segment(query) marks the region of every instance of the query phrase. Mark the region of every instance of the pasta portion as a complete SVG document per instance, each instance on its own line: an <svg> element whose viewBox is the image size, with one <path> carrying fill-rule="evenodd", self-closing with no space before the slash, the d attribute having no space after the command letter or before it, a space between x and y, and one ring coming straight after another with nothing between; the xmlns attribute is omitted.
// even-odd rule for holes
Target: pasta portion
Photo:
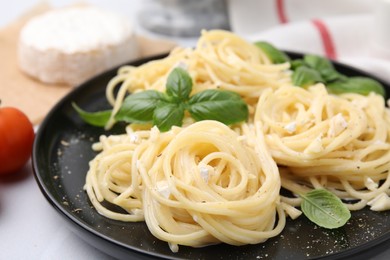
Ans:
<svg viewBox="0 0 390 260"><path fill-rule="evenodd" d="M254 120L262 122L267 144L273 157L278 165L288 167L281 171L282 186L296 194L303 194L314 188L324 188L330 190L340 198L356 200L356 203L345 204L352 210L358 210L372 203L372 210L382 210L389 209L389 205L374 202L376 198L384 196L383 200L389 194L390 180L389 174L390 164L390 111L384 107L384 98L373 93L367 96L355 94L344 94L339 96L329 95L321 83L306 89L295 87L286 87L273 91L265 91L259 101ZM299 198L295 203L297 207L300 203Z"/></svg>
<svg viewBox="0 0 390 260"><path fill-rule="evenodd" d="M285 226L286 215L294 219L300 214L301 196L315 189L326 189L339 197L350 210L360 210L368 205L374 211L390 210L390 110L386 107L382 96L366 89L367 96L350 93L337 95L329 94L326 85L319 83L306 88L294 86L292 82L290 63L273 64L261 49L231 33L223 31L204 31L195 49L177 48L165 58L149 62L138 67L125 66L120 69L118 75L111 80L106 89L107 98L113 109L106 127L111 127L115 122L115 117L127 95L146 90L156 90L166 97L167 76L177 67L182 67L189 74L192 85L181 100L177 101L177 97L169 96L173 104L168 112L182 109L181 114L168 113L156 104L167 101L155 99L127 105L131 111L132 106L145 107L147 111L137 110L138 114L155 118L149 107L163 110L162 120L175 114L183 123L182 127L172 127L168 132L160 132L156 126L131 124L122 135L103 136L92 148L100 153L90 162L90 168L87 174L85 188L92 203L99 213L109 218L122 221L145 221L151 233L156 237L169 243L172 251L178 252L178 245L200 247L221 242L233 245L256 244L278 235ZM237 92L249 107L249 118L244 122L230 126L210 120L196 122L188 109L190 96L212 88ZM310 64L325 66L326 76L338 77L343 88L357 88L355 83L361 81L366 85L370 83L365 79L343 77L331 67L331 62L308 57ZM231 117L231 103L225 106L220 105L224 100L209 99L209 106L198 106L210 113L210 106L221 108L223 114ZM280 196L281 187L292 192L292 197ZM181 95L182 86L176 86L177 96ZM313 68L303 67L303 71L313 72ZM246 104L242 102L244 108L247 116ZM113 210L119 206L123 211ZM199 98L201 104L206 99Z"/></svg>
<svg viewBox="0 0 390 260"><path fill-rule="evenodd" d="M234 245L253 244L262 242L280 233L285 224L285 215L279 200L280 179L277 166L268 153L260 128L249 130L255 142L250 145L235 132L225 125L215 121L201 121L184 128L175 127L170 131L161 134L155 127L148 131L132 131L128 127L128 133L123 135L104 137L94 147L102 152L92 161L85 187L95 208L103 215L113 219L125 221L145 221L152 234L161 240L169 242L172 250L177 251L177 244L198 247L222 242ZM111 211L101 205L102 200L119 206L128 212L128 214Z"/></svg>
<svg viewBox="0 0 390 260"><path fill-rule="evenodd" d="M201 36L198 41L196 48L192 49L188 48L177 48L170 53L166 58L149 62L138 67L124 66L118 71L118 75L111 80L106 91L108 101L113 105L113 117L119 109L126 94L144 90L148 90L152 89L164 92L167 78L169 74L175 67L179 66L185 68L188 72L193 80L194 86L192 94L208 89L218 89L234 91L240 94L245 100L251 108L255 106L260 95L263 90L270 87L275 89L281 86L291 84L290 72L286 71L290 67L290 63L278 64L273 64L261 49L246 41L240 37L232 33L225 31L214 30L212 31L203 31ZM117 95L114 94L116 87L121 85ZM112 120L108 127L112 125Z"/></svg>

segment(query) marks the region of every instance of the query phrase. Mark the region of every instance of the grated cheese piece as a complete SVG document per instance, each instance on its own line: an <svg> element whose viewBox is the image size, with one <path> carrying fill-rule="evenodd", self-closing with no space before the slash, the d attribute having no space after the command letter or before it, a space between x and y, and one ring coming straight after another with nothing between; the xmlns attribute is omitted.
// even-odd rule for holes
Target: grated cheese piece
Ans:
<svg viewBox="0 0 390 260"><path fill-rule="evenodd" d="M338 113L338 114L330 119L329 125L328 136L330 137L334 137L338 135L348 127L348 123L345 119L343 115L340 113Z"/></svg>
<svg viewBox="0 0 390 260"><path fill-rule="evenodd" d="M284 128L289 134L290 132L290 134L295 132L297 127L297 123L295 122L296 121L292 122L284 126Z"/></svg>
<svg viewBox="0 0 390 260"><path fill-rule="evenodd" d="M130 142L133 143L137 143L139 140L139 136L136 134L130 134Z"/></svg>
<svg viewBox="0 0 390 260"><path fill-rule="evenodd" d="M381 211L390 210L390 199L388 195L385 193L383 192L375 198L368 202L367 205L371 206L371 208L370 209L374 211Z"/></svg>
<svg viewBox="0 0 390 260"><path fill-rule="evenodd" d="M203 166L202 165L199 169L200 174L203 180L207 183L209 179L209 169L207 167Z"/></svg>
<svg viewBox="0 0 390 260"><path fill-rule="evenodd" d="M365 177L364 181L366 186L369 190L376 190L374 189L378 188L378 183L374 182L370 177Z"/></svg>
<svg viewBox="0 0 390 260"><path fill-rule="evenodd" d="M171 193L170 190L169 186L167 181L160 181L156 183L156 188L157 192L159 192L163 197L168 199Z"/></svg>

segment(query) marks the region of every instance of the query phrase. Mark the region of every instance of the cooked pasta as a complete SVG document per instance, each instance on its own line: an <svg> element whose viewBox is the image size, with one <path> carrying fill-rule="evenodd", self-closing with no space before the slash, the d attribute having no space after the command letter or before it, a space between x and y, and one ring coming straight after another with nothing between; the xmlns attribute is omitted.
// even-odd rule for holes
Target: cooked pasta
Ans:
<svg viewBox="0 0 390 260"><path fill-rule="evenodd" d="M389 174L390 164L390 112L385 107L383 97L372 93L368 97L357 94L346 94L338 96L329 95L321 83L306 90L298 87L283 87L275 91L270 90L263 93L258 103L254 121L262 121L267 144L274 159L280 166L284 166L288 169L282 172L282 186L296 194L306 193L309 189L318 188L329 189L341 198L356 200L356 203L349 203L345 204L352 210L357 210L362 208L379 196L389 194L390 180ZM381 206L377 204L374 209L389 209L389 206Z"/></svg>
<svg viewBox="0 0 390 260"><path fill-rule="evenodd" d="M358 210L368 205L374 210L390 210L390 110L386 107L382 96L372 93L367 96L356 94L330 95L322 82L305 88L292 85L290 63L273 64L261 49L231 33L220 31L203 32L195 49L177 48L165 58L149 62L138 67L125 66L120 69L117 76L112 79L106 89L107 98L113 107L111 119L105 127L110 128L114 122L114 118L127 94L147 90L156 90L164 92L168 74L176 67L186 68L193 81L192 95L206 89L222 89L236 92L246 101L250 109L248 121L231 126L210 120L196 122L186 115L182 127L173 127L169 132L160 132L157 127L132 124L127 126L125 135L101 136L92 148L100 153L90 162L90 168L87 174L85 188L92 203L99 213L109 218L122 221L145 221L151 233L158 238L169 243L172 251L176 252L179 245L198 247L219 243L238 245L260 243L279 234L285 226L286 215L294 219L300 215L301 195L315 189L327 189L341 198L350 210ZM280 196L281 187L292 192L292 197ZM122 207L123 213L113 209L106 203Z"/></svg>
<svg viewBox="0 0 390 260"><path fill-rule="evenodd" d="M226 125L215 121L201 121L184 128L174 127L170 132L160 133L156 127L146 131L132 131L129 126L127 134L116 136L102 137L94 148L102 151L92 162L87 176L86 189L95 208L102 214L113 219L125 221L145 221L151 233L161 240L169 242L173 251L177 251L177 244L198 247L222 242L237 245L260 243L280 233L285 224L285 215L279 200L280 179L277 166L268 153L259 127L251 132L253 143L249 144ZM121 207L128 213L112 212L100 203L104 200Z"/></svg>
<svg viewBox="0 0 390 260"><path fill-rule="evenodd" d="M233 91L239 93L251 107L255 106L260 95L263 90L270 87L275 89L283 85L289 85L291 81L290 73L286 70L290 67L289 63L279 64L272 64L265 54L257 47L234 34L224 31L215 30L213 31L203 31L195 49L190 49L176 48L166 58L149 62L138 67L126 66L121 68L117 76L111 80L107 88L107 97L109 101L113 106L114 111L113 116L119 109L126 94L143 90L153 89L155 90L164 91L167 77L174 67L180 66L186 68L193 80L194 84L193 93L208 89L221 89ZM114 90L120 84L119 92L115 97ZM112 125L113 121L111 121L108 127Z"/></svg>

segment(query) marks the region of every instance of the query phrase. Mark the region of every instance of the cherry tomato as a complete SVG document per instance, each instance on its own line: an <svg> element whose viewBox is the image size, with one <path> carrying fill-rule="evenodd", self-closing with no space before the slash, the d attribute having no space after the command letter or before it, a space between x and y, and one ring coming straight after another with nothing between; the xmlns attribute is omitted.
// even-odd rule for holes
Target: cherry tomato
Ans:
<svg viewBox="0 0 390 260"><path fill-rule="evenodd" d="M0 175L15 173L23 167L29 159L31 155L33 142L35 136L33 126L25 114L16 108L10 107L0 107Z"/></svg>

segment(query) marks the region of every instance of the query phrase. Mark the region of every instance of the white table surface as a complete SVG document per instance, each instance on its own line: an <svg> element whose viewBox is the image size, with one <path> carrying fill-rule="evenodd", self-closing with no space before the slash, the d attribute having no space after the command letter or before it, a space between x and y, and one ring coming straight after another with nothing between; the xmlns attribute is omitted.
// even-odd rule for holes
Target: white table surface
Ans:
<svg viewBox="0 0 390 260"><path fill-rule="evenodd" d="M4 179L0 179L0 259L112 259L111 257L103 253L91 246L69 230L65 221L53 208L44 197L40 191L33 176L30 162L24 169L19 173L12 177ZM39 0L28 0L8 1L2 0L0 3L0 27L4 26L33 6L39 2ZM92 3L127 15L136 24L136 14L140 9L143 0L88 0ZM51 0L49 2L56 6L68 5L74 1L69 0ZM172 39L182 45L194 45L194 39ZM385 253L375 257L375 259L389 259L389 252Z"/></svg>

